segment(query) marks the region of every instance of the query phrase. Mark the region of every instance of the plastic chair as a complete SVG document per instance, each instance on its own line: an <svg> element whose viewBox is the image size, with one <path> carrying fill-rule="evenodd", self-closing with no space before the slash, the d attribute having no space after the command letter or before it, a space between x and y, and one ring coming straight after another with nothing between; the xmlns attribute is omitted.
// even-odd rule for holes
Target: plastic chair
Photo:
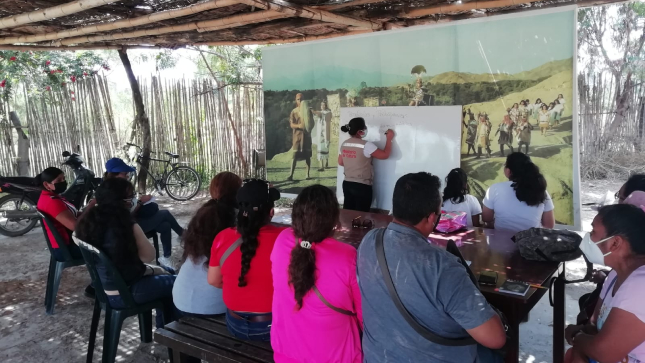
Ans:
<svg viewBox="0 0 645 363"><path fill-rule="evenodd" d="M161 299L143 304L136 304L129 288L109 258L101 251L95 247L73 236L74 240L79 246L95 288L95 300L88 346L87 363L92 363L95 342L101 310L105 310L104 336L102 363L111 363L115 361L123 321L130 316L138 315L141 342L146 343L152 342L152 309L162 309L164 324L169 323L168 318L172 312L170 307L166 307ZM125 307L121 309L116 309L111 307L97 271L97 263L102 264L113 279Z"/></svg>
<svg viewBox="0 0 645 363"><path fill-rule="evenodd" d="M48 274L45 300L46 312L49 315L53 315L58 291L63 270L69 267L84 265L84 260L81 258L76 259L72 257L67 245L60 235L53 222L49 217L38 211L41 221L41 225L50 254L50 261ZM58 250L64 258L60 261L56 259L53 247L46 229L45 225L48 227L58 245Z"/></svg>
<svg viewBox="0 0 645 363"><path fill-rule="evenodd" d="M153 241L153 245L155 249L155 260L158 266L159 264L159 244L157 231L153 230L146 233L145 234L146 238L154 240Z"/></svg>

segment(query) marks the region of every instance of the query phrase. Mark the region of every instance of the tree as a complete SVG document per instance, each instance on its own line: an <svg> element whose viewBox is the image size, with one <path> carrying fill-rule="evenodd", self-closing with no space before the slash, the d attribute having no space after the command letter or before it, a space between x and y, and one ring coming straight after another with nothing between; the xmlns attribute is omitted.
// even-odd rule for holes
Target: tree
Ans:
<svg viewBox="0 0 645 363"><path fill-rule="evenodd" d="M262 83L261 62L261 49L264 47L256 46L218 46L205 49L201 49L208 64L201 58L198 62L198 74L205 77L211 76L211 69L224 86L235 85L254 84L258 85Z"/></svg>
<svg viewBox="0 0 645 363"><path fill-rule="evenodd" d="M642 73L645 57L643 50L645 39L645 4L638 2L620 4L615 7L599 6L582 9L578 12L579 34L579 54L587 54L587 69L594 69L602 67L611 73L615 81L614 98L614 116L605 128L604 132L608 134L607 142L618 134L619 129L625 120L631 104L634 88L637 84L634 78L642 78ZM616 9L615 15L612 10Z"/></svg>
<svg viewBox="0 0 645 363"><path fill-rule="evenodd" d="M30 92L37 93L63 87L69 82L73 83L83 78L93 76L102 68L110 70L106 60L98 53L89 51L79 52L66 52L60 51L46 52L0 51L0 96L7 101L17 83L24 83Z"/></svg>

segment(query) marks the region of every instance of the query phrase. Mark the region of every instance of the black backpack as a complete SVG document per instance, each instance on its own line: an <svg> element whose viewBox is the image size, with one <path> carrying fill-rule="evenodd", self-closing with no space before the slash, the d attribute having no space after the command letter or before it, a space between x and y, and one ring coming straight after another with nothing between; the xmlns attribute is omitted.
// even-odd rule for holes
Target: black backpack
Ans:
<svg viewBox="0 0 645 363"><path fill-rule="evenodd" d="M519 232L511 238L518 246L521 256L526 259L535 261L556 262L564 262L574 260L582 256L582 252L580 248L582 237L573 231L538 228L531 228L527 230Z"/></svg>

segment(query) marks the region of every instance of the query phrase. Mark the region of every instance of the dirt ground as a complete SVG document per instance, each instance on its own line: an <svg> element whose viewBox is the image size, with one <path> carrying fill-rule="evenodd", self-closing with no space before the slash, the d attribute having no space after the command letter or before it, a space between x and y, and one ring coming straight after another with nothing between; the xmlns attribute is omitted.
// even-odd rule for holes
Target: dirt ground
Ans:
<svg viewBox="0 0 645 363"><path fill-rule="evenodd" d="M49 256L40 227L23 236L14 238L0 236L0 361L4 363L53 362L85 362L93 301L83 296L83 289L91 281L84 266L66 269L63 274L54 316L45 315L44 298ZM521 325L520 332L521 351L520 362L531 363L552 362L552 311L546 295L532 311L529 322ZM137 318L129 318L124 324L119 345L117 362L168 362L166 347L154 343L140 343ZM160 197L160 206L171 211L182 225L186 225L196 208L206 200L202 197L188 202L171 202ZM620 187L620 183L600 182L585 182L582 186L582 203L599 201L608 191L615 192ZM578 311L577 298L592 289L591 283L568 285L566 289L567 301L567 322L574 322ZM584 262L578 260L567 264L567 274L571 279L584 276ZM94 357L95 361L101 361L103 316L99 326ZM588 230L595 212L583 205L583 226ZM173 256L177 258L181 255L179 240L173 240Z"/></svg>

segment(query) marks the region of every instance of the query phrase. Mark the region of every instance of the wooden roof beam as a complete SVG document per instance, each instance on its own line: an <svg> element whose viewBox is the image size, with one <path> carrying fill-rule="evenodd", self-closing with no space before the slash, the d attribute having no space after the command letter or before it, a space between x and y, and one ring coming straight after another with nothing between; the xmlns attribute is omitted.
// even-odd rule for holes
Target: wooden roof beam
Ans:
<svg viewBox="0 0 645 363"><path fill-rule="evenodd" d="M67 51L90 50L116 50L125 48L128 49L156 49L161 48L157 46L131 45L100 45L78 46L63 47L31 45L0 45L0 50L30 51Z"/></svg>
<svg viewBox="0 0 645 363"><path fill-rule="evenodd" d="M351 0L353 1L348 1L338 4L327 5L315 6L314 8L318 9L327 10L329 11L342 9L347 7L351 7L365 5L369 4L380 3L390 1L388 0Z"/></svg>
<svg viewBox="0 0 645 363"><path fill-rule="evenodd" d="M358 27L371 30L382 30L382 24L369 20L357 19L332 13L328 11L305 6L296 5L282 0L238 0L239 3L262 8L266 10L271 10L281 12L291 16L312 19Z"/></svg>
<svg viewBox="0 0 645 363"><path fill-rule="evenodd" d="M369 33L373 31L366 29L361 29L347 32L339 32L315 36L310 36L290 38L249 41L238 41L240 42L232 41L209 42L197 43L194 45L198 46L203 45L210 46L233 45L254 45L277 44L283 44L319 40L326 39L345 36Z"/></svg>
<svg viewBox="0 0 645 363"><path fill-rule="evenodd" d="M219 30L249 24L269 21L285 17L286 15L273 11L258 11L251 13L245 13L231 16L218 19L202 21L163 27L127 32L96 35L64 39L53 44L57 46L63 45L63 46L87 43L110 41L121 39L127 39L190 31L196 30L199 31L206 31Z"/></svg>
<svg viewBox="0 0 645 363"><path fill-rule="evenodd" d="M55 40L72 37L76 37L88 34L139 26L170 19L186 16L213 9L238 4L236 0L209 0L183 8L154 13L148 15L130 19L126 19L108 23L103 23L56 32L23 36L0 38L0 44L27 43Z"/></svg>
<svg viewBox="0 0 645 363"><path fill-rule="evenodd" d="M3 18L0 18L0 29L15 27L26 24L43 21L66 16L93 8L116 2L121 0L79 0L48 8L36 10L31 12L16 15Z"/></svg>
<svg viewBox="0 0 645 363"><path fill-rule="evenodd" d="M455 3L451 4L434 5L434 6L414 8L404 11L396 16L398 17L403 18L418 18L431 15L475 10L480 9L498 8L532 3L541 1L543 0L489 0L485 1L472 1L459 4Z"/></svg>

